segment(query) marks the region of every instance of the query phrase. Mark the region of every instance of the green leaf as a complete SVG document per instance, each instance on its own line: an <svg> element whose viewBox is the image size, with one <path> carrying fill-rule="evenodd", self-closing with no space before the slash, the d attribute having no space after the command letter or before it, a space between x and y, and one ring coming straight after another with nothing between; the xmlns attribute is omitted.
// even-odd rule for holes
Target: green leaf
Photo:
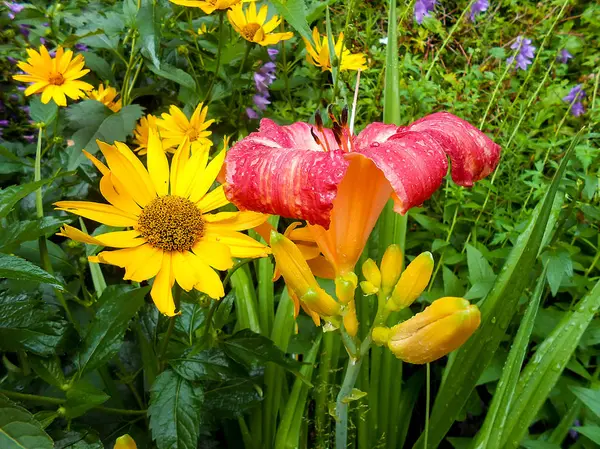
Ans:
<svg viewBox="0 0 600 449"><path fill-rule="evenodd" d="M521 369L527 353L527 349L533 329L541 298L544 291L545 279L545 270L539 277L536 287L522 320L520 326L503 369L502 374L483 425L477 436L473 445L473 449L495 449L500 447L501 439L501 433L496 429L502 429L508 416Z"/></svg>
<svg viewBox="0 0 600 449"><path fill-rule="evenodd" d="M491 267L488 262L480 251L467 243L467 260L469 272L469 280L473 285L479 282L493 281L495 279L495 275Z"/></svg>
<svg viewBox="0 0 600 449"><path fill-rule="evenodd" d="M0 236L0 252L10 253L19 247L22 242L35 240L39 237L44 236L51 233L70 220L65 218L51 217L43 217L43 218L31 221L23 221L12 223L4 228Z"/></svg>
<svg viewBox="0 0 600 449"><path fill-rule="evenodd" d="M518 239L495 282L494 286L483 302L481 309L481 325L472 337L461 347L446 368L444 375L444 381L436 397L431 416L429 430L428 449L437 447L460 413L481 375L493 357L504 336L515 311L520 297L530 281L529 272L534 266L539 251L556 194L573 151L573 147L577 139L573 139L572 143L565 155L542 202L534 213L527 228ZM424 444L423 433L413 447L422 448Z"/></svg>
<svg viewBox="0 0 600 449"><path fill-rule="evenodd" d="M272 362L280 366L297 375L301 366L299 362L288 357L271 340L248 329L245 329L238 332L231 337L223 341L223 350L234 360L243 365L250 367L254 367L258 363L263 363Z"/></svg>
<svg viewBox="0 0 600 449"><path fill-rule="evenodd" d="M109 63L104 59L93 52L87 52L82 53L85 59L85 64L87 68L88 68L104 81L108 81L109 84L116 85L116 81L113 74Z"/></svg>
<svg viewBox="0 0 600 449"><path fill-rule="evenodd" d="M58 308L40 300L29 297L25 294L9 295L4 291L0 296L0 350L13 352L22 350L31 352L38 355L46 356L54 354L60 344L67 329L67 323L58 313Z"/></svg>
<svg viewBox="0 0 600 449"><path fill-rule="evenodd" d="M197 449L201 417L201 409L203 401L203 393L201 387L190 382L171 370L167 370L158 376L152 388L148 413L150 417L150 427L153 438L156 442L158 449Z"/></svg>
<svg viewBox="0 0 600 449"><path fill-rule="evenodd" d="M32 193L40 187L52 181L48 179L20 185L16 185L0 190L0 219L6 217L12 209L15 204L28 195Z"/></svg>
<svg viewBox="0 0 600 449"><path fill-rule="evenodd" d="M535 418L558 380L574 352L582 335L600 307L600 281L598 281L593 290L586 295L572 311L565 315L559 324L544 342L540 345L521 375L517 387L513 404L508 415L502 436L503 442L502 449L509 449L517 448L520 442L527 433L528 427Z"/></svg>
<svg viewBox="0 0 600 449"><path fill-rule="evenodd" d="M279 14L305 39L314 45L312 38L312 34L307 21L307 14L305 0L271 0L271 2Z"/></svg>
<svg viewBox="0 0 600 449"><path fill-rule="evenodd" d="M196 353L198 349L190 348L183 353L180 357L170 360L170 364L175 371L181 376L188 380L193 381L209 380L216 381L224 381L244 375L244 370L221 350L215 348L206 350Z"/></svg>
<svg viewBox="0 0 600 449"><path fill-rule="evenodd" d="M53 449L54 446L52 440L43 429L40 423L36 421L31 413L11 401L4 396L0 394L0 447L3 449Z"/></svg>
<svg viewBox="0 0 600 449"><path fill-rule="evenodd" d="M399 88L400 84L399 77L399 58L397 32L398 25L396 0L390 0L388 3L389 8L387 33L388 41L386 48L386 55L385 76L383 118L385 123L400 125L401 120L400 105L401 106Z"/></svg>
<svg viewBox="0 0 600 449"><path fill-rule="evenodd" d="M85 334L83 347L79 355L79 371L80 376L101 366L110 360L118 353L130 321L137 312L144 302L144 298L150 287L137 288L121 285L114 285L106 288L98 302L99 307Z"/></svg>
<svg viewBox="0 0 600 449"><path fill-rule="evenodd" d="M579 387L570 387L571 390L577 397L582 402L600 419L600 390L595 390L587 388Z"/></svg>
<svg viewBox="0 0 600 449"><path fill-rule="evenodd" d="M143 108L136 104L126 106L116 113L112 113L108 108L101 103L93 100L87 100L69 107L67 111L67 118L73 123L83 120L88 125L84 127L77 123L78 129L73 136L74 144L69 151L69 160L67 170L75 170L85 158L81 150L84 149L93 154L99 150L96 140L111 144L116 141L125 142L132 133L138 120L143 114ZM73 106L96 103L96 106L85 106L92 111L89 120L82 117L86 114L78 109L72 110ZM104 109L104 119L99 111L100 107Z"/></svg>
<svg viewBox="0 0 600 449"><path fill-rule="evenodd" d="M583 426L581 427L573 427L572 429L577 432L591 440L596 444L600 445L600 427L596 426Z"/></svg>
<svg viewBox="0 0 600 449"><path fill-rule="evenodd" d="M64 287L61 282L52 275L28 261L19 257L0 253L0 278L4 278L23 281L29 281L37 283L49 284L59 290L63 291Z"/></svg>
<svg viewBox="0 0 600 449"><path fill-rule="evenodd" d="M55 444L54 449L105 449L105 448L97 432L89 428L81 428L77 430L60 431L59 435L55 437ZM71 429L76 425L70 425Z"/></svg>
<svg viewBox="0 0 600 449"><path fill-rule="evenodd" d="M161 64L157 54L157 48L159 44L158 34L159 26L156 20L154 8L154 2L147 1L137 12L136 19L136 24L140 33L140 43L142 47L142 54L151 60L152 64L159 69Z"/></svg>
<svg viewBox="0 0 600 449"><path fill-rule="evenodd" d="M67 400L64 405L66 410L65 417L68 419L72 419L83 415L88 411L96 406L100 405L107 401L110 397L105 393L85 381L79 381L75 383L66 392Z"/></svg>
<svg viewBox="0 0 600 449"><path fill-rule="evenodd" d="M30 115L32 120L37 123L42 123L48 125L52 123L56 118L58 114L58 106L52 101L46 104L42 103L39 96L34 96L30 103Z"/></svg>
<svg viewBox="0 0 600 449"><path fill-rule="evenodd" d="M542 256L547 268L547 279L553 296L556 296L564 278L565 279L569 279L573 274L573 264L569 253L563 249L558 250L551 250L546 252Z"/></svg>
<svg viewBox="0 0 600 449"><path fill-rule="evenodd" d="M40 357L33 355L29 355L28 359L32 368L39 377L49 384L61 388L65 383L65 378L61 366L60 360L56 354L46 358Z"/></svg>
<svg viewBox="0 0 600 449"><path fill-rule="evenodd" d="M191 90L196 90L196 84L192 76L186 72L178 68L173 66L166 63L162 63L160 68L155 66L151 64L148 64L148 68L155 74L160 77L173 81Z"/></svg>

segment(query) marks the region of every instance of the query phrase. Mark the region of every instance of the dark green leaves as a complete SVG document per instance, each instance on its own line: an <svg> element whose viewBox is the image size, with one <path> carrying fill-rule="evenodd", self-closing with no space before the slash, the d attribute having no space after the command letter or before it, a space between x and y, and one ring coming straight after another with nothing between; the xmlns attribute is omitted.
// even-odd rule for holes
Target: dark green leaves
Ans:
<svg viewBox="0 0 600 449"><path fill-rule="evenodd" d="M600 391L587 388L579 387L571 387L571 389L576 396L600 419Z"/></svg>
<svg viewBox="0 0 600 449"><path fill-rule="evenodd" d="M67 328L67 322L60 316L58 306L52 306L40 300L29 297L25 294L13 295L2 293L0 297L0 350L7 351L17 351L22 350L29 351L42 356L54 354L61 342Z"/></svg>
<svg viewBox="0 0 600 449"><path fill-rule="evenodd" d="M42 186L51 181L49 180L41 180L41 181L18 185L8 187L0 191L0 219L6 217L16 203Z"/></svg>
<svg viewBox="0 0 600 449"><path fill-rule="evenodd" d="M195 82L192 76L186 72L178 68L168 64L164 63L159 67L161 68L152 65L148 65L149 69L158 76L175 82L189 89L194 90L196 86Z"/></svg>
<svg viewBox="0 0 600 449"><path fill-rule="evenodd" d="M46 217L36 220L19 221L6 226L0 234L0 252L9 253L17 249L22 242L34 240L41 236L44 236L58 229L63 224L67 223L70 220L54 217Z"/></svg>
<svg viewBox="0 0 600 449"><path fill-rule="evenodd" d="M30 103L30 115L32 120L37 123L42 123L46 125L51 124L57 116L58 112L58 107L54 101L50 101L50 102L46 104L42 103L39 96L34 96Z"/></svg>
<svg viewBox="0 0 600 449"><path fill-rule="evenodd" d="M272 362L298 375L301 364L293 359L286 357L284 352L279 349L270 339L246 329L235 334L230 338L223 342L223 349L230 357L243 365L250 367L254 366L257 362L261 363Z"/></svg>
<svg viewBox="0 0 600 449"><path fill-rule="evenodd" d="M222 351L218 349L208 349L195 354L193 347L182 354L181 357L171 360L170 364L177 373L186 379L192 381L208 380L217 381L224 381L244 375L244 371L240 366L231 359Z"/></svg>
<svg viewBox="0 0 600 449"><path fill-rule="evenodd" d="M22 281L28 281L38 283L48 284L60 290L64 290L62 283L52 275L48 273L39 267L26 260L19 257L0 253L0 278L4 278Z"/></svg>
<svg viewBox="0 0 600 449"><path fill-rule="evenodd" d="M86 332L82 351L79 356L80 376L101 366L117 354L122 343L123 338L131 319L137 312L144 302L144 298L149 289L148 287L133 289L127 286L118 285L108 287L103 293L99 301L100 306L96 312L94 318Z"/></svg>
<svg viewBox="0 0 600 449"><path fill-rule="evenodd" d="M165 370L156 380L152 387L150 403L148 411L150 418L150 427L153 438L156 442L158 449L196 449L199 432L203 394L201 388L197 386L170 370Z"/></svg>
<svg viewBox="0 0 600 449"><path fill-rule="evenodd" d="M0 447L3 449L53 449L54 445L51 439L43 429L39 422L36 421L31 413L11 401L4 396L0 394Z"/></svg>
<svg viewBox="0 0 600 449"><path fill-rule="evenodd" d="M140 41L142 48L142 53L146 57L151 60L153 65L160 68L160 62L157 54L157 50L159 43L157 32L159 25L155 19L154 2L146 1L137 12L137 15L135 20L140 34Z"/></svg>
<svg viewBox="0 0 600 449"><path fill-rule="evenodd" d="M66 392L67 400L64 406L66 410L65 416L70 419L71 419L81 416L91 409L105 402L109 399L108 395L94 387L87 382L81 381L74 383Z"/></svg>
<svg viewBox="0 0 600 449"><path fill-rule="evenodd" d="M311 42L312 40L311 31L307 22L307 18L306 5L304 0L272 0L271 2L279 14L281 14L286 21L304 38Z"/></svg>

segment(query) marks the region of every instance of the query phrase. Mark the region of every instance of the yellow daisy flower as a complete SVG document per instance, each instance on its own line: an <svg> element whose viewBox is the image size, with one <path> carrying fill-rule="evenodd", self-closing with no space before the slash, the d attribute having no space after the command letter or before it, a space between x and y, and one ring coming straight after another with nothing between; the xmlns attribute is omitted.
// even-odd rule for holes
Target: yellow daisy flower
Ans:
<svg viewBox="0 0 600 449"><path fill-rule="evenodd" d="M267 256L271 251L268 247L240 232L253 228L265 222L267 215L253 212L210 212L229 203L222 185L209 192L224 162L225 148L208 164L208 152L190 153L190 145L185 140L175 154L170 166L157 134L151 130L149 134L147 168L124 143L117 142L113 145L97 142L107 162L106 166L91 154L85 153L103 175L99 190L110 204L81 201L61 201L54 204L57 208L110 226L125 227L130 229L91 236L66 224L62 229L60 235L85 243L118 248L111 251L104 251L88 259L93 262L110 264L125 268L125 280L140 282L154 278L151 296L160 313L173 316L176 311L171 289L175 282L187 292L194 288L216 299L224 296L224 287L216 270L227 270L233 266L233 258L254 258Z"/></svg>
<svg viewBox="0 0 600 449"><path fill-rule="evenodd" d="M242 2L244 0L170 0L172 3L183 6L190 7L196 7L201 9L206 14L212 14L216 10L228 10L231 6Z"/></svg>
<svg viewBox="0 0 600 449"><path fill-rule="evenodd" d="M327 35L321 37L316 26L313 30L313 39L315 46L314 48L311 43L304 39L307 51L307 61L317 67L321 67L322 71L331 71L331 64L329 50L328 46L329 44ZM336 43L334 41L334 52L338 61L341 59L340 71L347 70L363 70L367 69L365 55L361 53L357 54L353 54L343 46L344 35L341 32Z"/></svg>
<svg viewBox="0 0 600 449"><path fill-rule="evenodd" d="M213 143L207 138L213 133L207 129L215 120L206 120L208 109L200 103L189 120L179 108L173 105L169 109L169 113L164 113L161 115L162 119L156 119L156 125L158 126L165 149L177 147L187 138L191 144L191 148L193 152L200 149L208 150Z"/></svg>
<svg viewBox="0 0 600 449"><path fill-rule="evenodd" d="M265 46L276 44L281 41L289 39L293 37L293 32L277 33L271 33L281 23L281 19L276 15L266 22L268 11L268 5L263 5L258 12L255 3L251 3L244 13L242 4L233 5L229 11L227 11L227 16L234 29L246 40Z"/></svg>
<svg viewBox="0 0 600 449"><path fill-rule="evenodd" d="M117 90L113 87L104 87L103 84L99 84L98 89L95 89L88 93L88 98L98 101L102 103L107 106L110 110L116 113L121 110L122 106L122 99L115 101L118 94Z"/></svg>
<svg viewBox="0 0 600 449"><path fill-rule="evenodd" d="M156 133L158 133L158 129L156 123L157 118L153 114L148 114L141 118L136 127L134 131L134 143L138 145L133 151L138 152L139 155L143 155L147 154L147 149L149 134L149 130L152 129ZM176 151L176 148L165 148L165 152L166 151L173 153Z"/></svg>
<svg viewBox="0 0 600 449"><path fill-rule="evenodd" d="M26 96L42 92L41 101L46 105L52 98L58 106L67 106L65 95L74 100L85 97L84 91L92 90L93 86L78 79L89 73L89 69L84 69L85 62L83 57L80 53L74 57L71 50L66 51L60 46L56 51L55 57L51 57L46 48L42 44L39 53L33 49L26 49L29 56L26 62L19 62L18 67L26 73L12 76L15 80L24 82L32 83L25 91Z"/></svg>

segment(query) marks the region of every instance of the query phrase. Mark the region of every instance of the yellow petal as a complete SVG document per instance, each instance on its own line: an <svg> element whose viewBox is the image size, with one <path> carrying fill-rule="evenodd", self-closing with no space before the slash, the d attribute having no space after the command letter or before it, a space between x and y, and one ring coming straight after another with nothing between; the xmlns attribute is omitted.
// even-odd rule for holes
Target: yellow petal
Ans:
<svg viewBox="0 0 600 449"><path fill-rule="evenodd" d="M169 166L165 152L163 149L162 144L157 132L153 129L149 129L149 134L147 150L147 157L148 171L153 183L155 190L159 196L165 196L169 194Z"/></svg>
<svg viewBox="0 0 600 449"><path fill-rule="evenodd" d="M229 202L225 195L223 186L220 186L215 189L203 197L197 205L202 212L206 213L230 203Z"/></svg>
<svg viewBox="0 0 600 449"><path fill-rule="evenodd" d="M132 214L127 213L111 205L90 202L78 201L61 201L54 204L58 210L63 210L111 226L124 227L135 226L137 223L137 218Z"/></svg>
<svg viewBox="0 0 600 449"><path fill-rule="evenodd" d="M110 172L101 178L100 183L100 191L106 200L114 206L125 212L138 216L141 212L141 209L125 189L122 189L120 194L113 183L113 176Z"/></svg>
<svg viewBox="0 0 600 449"><path fill-rule="evenodd" d="M252 258L265 257L271 252L269 248L248 236L239 232L233 231L225 231L221 230L217 231L212 231L211 229L207 228L203 236L203 240L222 243L228 246L231 252L231 257L242 258Z"/></svg>
<svg viewBox="0 0 600 449"><path fill-rule="evenodd" d="M160 312L168 316L175 316L175 306L172 294L172 289L174 282L172 278L172 253L165 252L163 255L161 268L155 278L151 292L151 296L156 306Z"/></svg>
<svg viewBox="0 0 600 449"><path fill-rule="evenodd" d="M202 216L206 223L206 228L217 232L221 230L236 231L251 229L260 225L268 219L269 215L256 212L248 211L242 212L222 212L215 214L206 214Z"/></svg>
<svg viewBox="0 0 600 449"><path fill-rule="evenodd" d="M163 251L148 244L146 244L133 248L129 248L112 251L104 251L98 254L98 262L118 266L126 269L123 280L131 280L137 282L141 282L149 279L155 276L160 270L163 257Z"/></svg>
<svg viewBox="0 0 600 449"><path fill-rule="evenodd" d="M381 274L379 269L376 264L373 260L369 258L363 263L362 267L362 271L363 275L368 282L372 285L378 289L381 284Z"/></svg>
<svg viewBox="0 0 600 449"><path fill-rule="evenodd" d="M140 236L139 232L135 230L123 231L119 231L103 234L96 236L91 236L69 225L64 225L58 235L61 235L83 243L120 248L130 248L140 246L146 242L138 236Z"/></svg>
<svg viewBox="0 0 600 449"><path fill-rule="evenodd" d="M132 437L127 434L117 438L113 449L137 449L137 446L135 442Z"/></svg>
<svg viewBox="0 0 600 449"><path fill-rule="evenodd" d="M233 267L233 261L229 247L225 244L212 241L206 241L201 239L192 246L192 250L197 257L212 267L219 270L227 270Z"/></svg>
<svg viewBox="0 0 600 449"><path fill-rule="evenodd" d="M224 162L226 151L222 150L207 166L200 180L196 179L195 183L192 187L189 197L190 200L195 203L199 202L204 196L216 179Z"/></svg>
<svg viewBox="0 0 600 449"><path fill-rule="evenodd" d="M110 169L94 156L85 150L81 150L84 154L94 165L103 175L107 175L110 174Z"/></svg>
<svg viewBox="0 0 600 449"><path fill-rule="evenodd" d="M410 306L421 294L425 289L429 283L434 267L433 255L429 252L424 252L415 258L408 266L401 276L393 291L392 295L386 307L390 310L397 311Z"/></svg>
<svg viewBox="0 0 600 449"><path fill-rule="evenodd" d="M184 175L186 166L188 165L190 157L190 146L189 141L186 136L174 154L171 164L170 184L171 188L171 194L183 197L187 197L187 190L189 186Z"/></svg>
<svg viewBox="0 0 600 449"><path fill-rule="evenodd" d="M398 245L393 244L387 248L383 256L381 264L381 287L386 294L393 289L402 271L403 263L403 257L401 249Z"/></svg>

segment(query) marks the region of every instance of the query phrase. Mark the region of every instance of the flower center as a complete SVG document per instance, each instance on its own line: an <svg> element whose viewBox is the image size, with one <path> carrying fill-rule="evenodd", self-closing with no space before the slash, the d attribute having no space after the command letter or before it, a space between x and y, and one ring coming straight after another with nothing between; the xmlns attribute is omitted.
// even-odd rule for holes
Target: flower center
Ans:
<svg viewBox="0 0 600 449"><path fill-rule="evenodd" d="M49 84L56 85L62 85L65 81L63 76L61 73L57 72L50 75L48 80Z"/></svg>
<svg viewBox="0 0 600 449"><path fill-rule="evenodd" d="M256 33L261 27L259 24L255 23L249 23L242 28L242 33L247 40L252 40L254 37Z"/></svg>
<svg viewBox="0 0 600 449"><path fill-rule="evenodd" d="M200 209L193 203L185 198L172 195L167 195L153 200L143 209L138 220L137 229L145 240L154 247L167 251L185 251L190 250L197 240L204 234L204 222Z"/></svg>
<svg viewBox="0 0 600 449"><path fill-rule="evenodd" d="M191 128L186 131L186 134L191 142L193 142L197 140L199 136L198 137L198 132L196 129L192 128Z"/></svg>

